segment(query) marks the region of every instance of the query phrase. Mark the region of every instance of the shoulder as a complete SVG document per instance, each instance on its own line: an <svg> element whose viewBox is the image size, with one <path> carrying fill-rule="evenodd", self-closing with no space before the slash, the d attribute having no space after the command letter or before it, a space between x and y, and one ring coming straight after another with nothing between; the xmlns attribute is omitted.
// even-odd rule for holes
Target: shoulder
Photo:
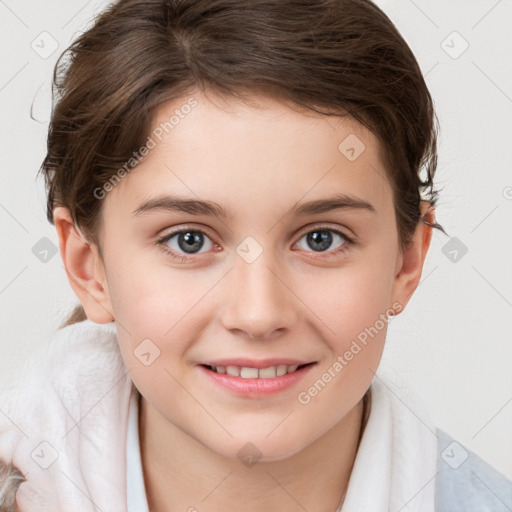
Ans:
<svg viewBox="0 0 512 512"><path fill-rule="evenodd" d="M466 512L470 511L487 512L510 512L512 508L512 482L482 459L459 443L448 434L440 429L437 429L438 443L438 450L436 488L436 512Z"/></svg>
<svg viewBox="0 0 512 512"><path fill-rule="evenodd" d="M69 468L91 463L90 458L100 446L106 446L106 439L121 439L124 427L123 419L127 417L128 402L133 383L121 357L114 324L99 325L88 320L65 327L52 334L51 338L44 341L44 349L23 368L23 376L7 390L0 391L0 441L0 512L15 512L14 495L24 480L36 478L37 473L32 473L31 452L43 440L49 442L59 454L58 460L62 467ZM63 437L62 432L72 433Z"/></svg>
<svg viewBox="0 0 512 512"><path fill-rule="evenodd" d="M74 324L72 324L58 330L47 342L47 351L48 359L52 359L55 356L63 356L72 358L78 360L84 357L88 358L95 357L101 358L110 354L117 356L118 352L116 331L114 323L106 324L98 324L88 320L84 320Z"/></svg>
<svg viewBox="0 0 512 512"><path fill-rule="evenodd" d="M6 426L11 427L14 420L9 418L11 412L16 416L26 411L28 415L33 413L32 407L39 409L42 405L40 398L43 391L55 384L89 380L93 382L96 377L104 377L106 367L112 372L123 367L114 324L98 324L86 320L60 329L41 341L41 346L17 368L15 378L11 381L0 382L0 410L6 413L0 416L0 431Z"/></svg>
<svg viewBox="0 0 512 512"><path fill-rule="evenodd" d="M89 320L85 320L60 329L51 335L44 345L43 357L36 362L38 370L32 369L32 378L26 380L29 386L34 386L34 380L47 383L53 386L69 388L71 383L78 385L96 384L96 379L110 379L112 373L119 373L123 365L118 345L115 324L97 324Z"/></svg>

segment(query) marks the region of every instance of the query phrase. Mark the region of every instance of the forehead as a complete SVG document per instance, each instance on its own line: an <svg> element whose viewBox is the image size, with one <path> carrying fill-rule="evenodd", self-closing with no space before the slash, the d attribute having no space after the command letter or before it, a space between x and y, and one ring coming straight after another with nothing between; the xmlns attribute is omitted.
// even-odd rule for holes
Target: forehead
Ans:
<svg viewBox="0 0 512 512"><path fill-rule="evenodd" d="M303 199L312 200L338 193L355 195L372 203L379 212L383 213L389 210L392 194L382 162L378 140L368 129L348 116L325 116L300 107L293 107L266 96L254 97L249 104L237 100L197 91L192 94L162 105L155 113L148 140L146 156L107 196L108 207L130 209L157 194L169 193L216 201L238 215L244 211L265 221L263 210L271 216L281 215L283 210Z"/></svg>

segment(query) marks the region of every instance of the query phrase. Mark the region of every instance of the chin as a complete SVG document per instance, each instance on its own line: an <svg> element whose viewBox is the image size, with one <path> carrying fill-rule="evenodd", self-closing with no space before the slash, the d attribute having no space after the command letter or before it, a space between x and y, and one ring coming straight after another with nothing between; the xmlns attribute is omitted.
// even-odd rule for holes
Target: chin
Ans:
<svg viewBox="0 0 512 512"><path fill-rule="evenodd" d="M266 438L267 434L250 436L249 434L242 439L230 440L228 446L223 446L208 444L207 447L222 457L236 461L240 461L248 467L260 462L277 462L285 460L292 457L303 449L307 445L304 443L293 443L288 436L285 440L283 436L276 436L275 439L270 440Z"/></svg>

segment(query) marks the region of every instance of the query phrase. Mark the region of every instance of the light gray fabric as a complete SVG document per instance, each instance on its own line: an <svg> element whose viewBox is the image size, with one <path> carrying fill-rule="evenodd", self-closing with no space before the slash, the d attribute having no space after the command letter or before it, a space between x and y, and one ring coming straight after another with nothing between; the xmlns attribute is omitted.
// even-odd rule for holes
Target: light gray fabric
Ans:
<svg viewBox="0 0 512 512"><path fill-rule="evenodd" d="M512 482L475 454L456 441L448 434L440 429L436 429L438 437L438 473L436 479L436 487L435 508L436 512L512 512Z"/></svg>

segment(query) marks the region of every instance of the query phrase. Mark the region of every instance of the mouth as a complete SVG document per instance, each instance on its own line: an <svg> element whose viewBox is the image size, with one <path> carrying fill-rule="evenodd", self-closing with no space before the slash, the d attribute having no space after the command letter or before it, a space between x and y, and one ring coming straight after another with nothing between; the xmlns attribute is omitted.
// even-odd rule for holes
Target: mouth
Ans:
<svg viewBox="0 0 512 512"><path fill-rule="evenodd" d="M306 362L294 359L271 359L261 360L239 358L235 359L226 359L212 360L196 365L204 376L208 385L213 386L211 390L220 389L233 395L249 399L263 399L270 398L284 391L293 389L304 379L317 362Z"/></svg>
<svg viewBox="0 0 512 512"><path fill-rule="evenodd" d="M248 366L222 365L217 365L201 364L201 366L214 373L226 375L233 377L239 377L243 379L273 379L294 373L304 368L315 364L315 362L309 362L311 363L299 364L281 364L259 368Z"/></svg>

